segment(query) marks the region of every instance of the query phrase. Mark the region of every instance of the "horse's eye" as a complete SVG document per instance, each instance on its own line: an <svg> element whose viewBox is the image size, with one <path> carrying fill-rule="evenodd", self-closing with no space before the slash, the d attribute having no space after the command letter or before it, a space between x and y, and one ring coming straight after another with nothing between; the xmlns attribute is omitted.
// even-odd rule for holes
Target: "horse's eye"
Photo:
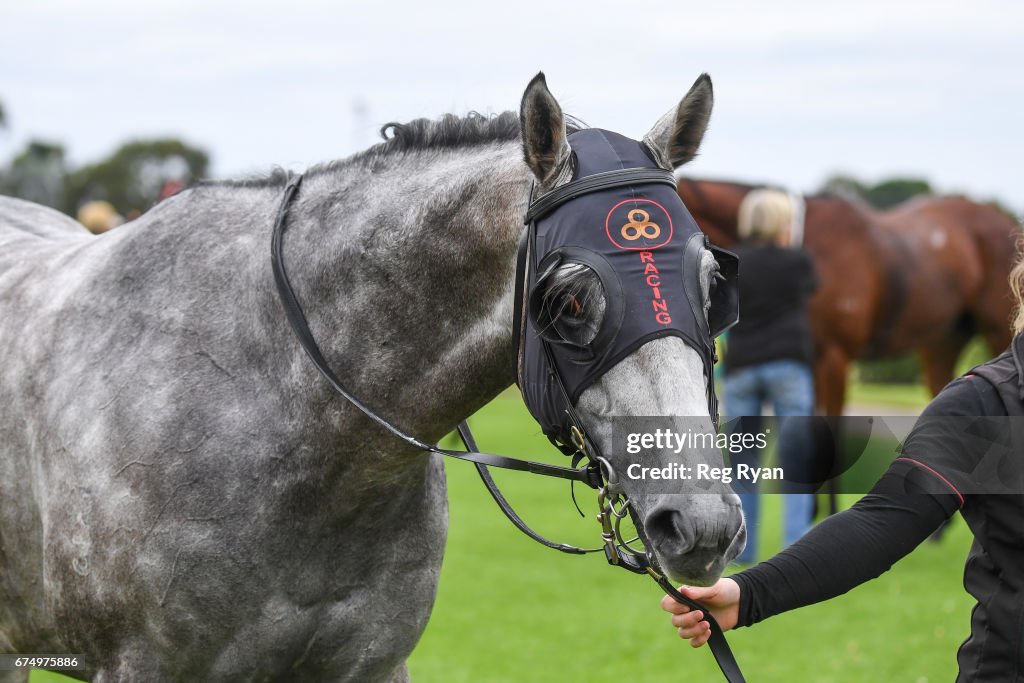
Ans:
<svg viewBox="0 0 1024 683"><path fill-rule="evenodd" d="M604 312L605 300L600 280L591 268L577 264L559 267L548 279L542 302L541 318L545 323L546 329L541 331L549 340L577 346L585 346L591 343L597 335Z"/></svg>

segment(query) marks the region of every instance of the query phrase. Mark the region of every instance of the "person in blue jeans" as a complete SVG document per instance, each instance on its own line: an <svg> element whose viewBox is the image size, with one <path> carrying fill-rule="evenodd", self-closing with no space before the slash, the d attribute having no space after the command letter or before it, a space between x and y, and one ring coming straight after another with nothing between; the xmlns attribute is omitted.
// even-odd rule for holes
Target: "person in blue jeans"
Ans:
<svg viewBox="0 0 1024 683"><path fill-rule="evenodd" d="M739 231L742 242L734 248L741 262L740 288L741 320L729 333L723 362L725 410L731 430L749 433L761 432L763 406L768 403L778 418L776 439L779 461L788 482L812 482L814 449L809 420L801 419L814 414L813 349L807 303L819 285L813 261L807 252L792 243L794 206L791 195L775 190L754 190L748 194L740 208ZM784 542L787 546L801 537L813 525L814 493L798 493L798 484L790 483L784 487ZM748 541L745 549L735 561L746 564L756 561L759 535L760 503L757 484L734 482L733 487L740 496L746 518ZM740 463L759 466L760 449L750 449L730 455L734 466Z"/></svg>

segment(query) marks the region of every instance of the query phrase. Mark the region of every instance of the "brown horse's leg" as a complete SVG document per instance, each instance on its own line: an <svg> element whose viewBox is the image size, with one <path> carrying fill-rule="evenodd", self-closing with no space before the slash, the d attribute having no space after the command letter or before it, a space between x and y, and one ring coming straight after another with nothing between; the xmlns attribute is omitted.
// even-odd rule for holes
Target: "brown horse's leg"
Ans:
<svg viewBox="0 0 1024 683"><path fill-rule="evenodd" d="M935 344L920 349L920 355L925 377L926 384L933 397L937 394L952 380L957 360L970 339L969 333L961 330L954 330L941 341Z"/></svg>
<svg viewBox="0 0 1024 683"><path fill-rule="evenodd" d="M815 400L826 416L839 418L843 411L848 374L849 357L839 345L828 345L819 350L815 375L817 396ZM838 511L837 495L838 489L838 476L830 479L827 491L829 515L834 514ZM838 418L830 430L836 442L834 457L842 459L842 443L839 433L839 421Z"/></svg>
<svg viewBox="0 0 1024 683"><path fill-rule="evenodd" d="M837 345L830 345L821 349L818 355L815 371L816 395L816 403L825 415L835 416L842 415L845 397L849 359L842 349Z"/></svg>

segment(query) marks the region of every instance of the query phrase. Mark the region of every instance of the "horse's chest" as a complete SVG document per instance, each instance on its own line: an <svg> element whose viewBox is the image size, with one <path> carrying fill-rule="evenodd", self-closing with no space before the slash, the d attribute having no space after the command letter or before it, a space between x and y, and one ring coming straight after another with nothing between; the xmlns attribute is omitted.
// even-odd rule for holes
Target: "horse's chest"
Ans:
<svg viewBox="0 0 1024 683"><path fill-rule="evenodd" d="M296 543L290 561L270 583L254 582L249 588L256 599L251 617L240 621L218 658L228 672L246 671L246 661L260 662L253 672L280 671L301 679L386 680L403 663L424 630L436 592L444 541L444 509L403 528L395 527L374 537L361 524L351 529L349 538L324 539L314 544ZM267 563L279 563L281 558L264 557Z"/></svg>

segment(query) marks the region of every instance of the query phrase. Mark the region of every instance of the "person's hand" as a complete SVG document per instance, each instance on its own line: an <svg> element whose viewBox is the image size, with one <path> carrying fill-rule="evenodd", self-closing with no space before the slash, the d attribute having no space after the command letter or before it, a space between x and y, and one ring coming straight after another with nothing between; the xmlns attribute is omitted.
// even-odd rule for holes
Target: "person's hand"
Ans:
<svg viewBox="0 0 1024 683"><path fill-rule="evenodd" d="M712 586L703 588L682 586L678 589L684 596L696 601L707 607L724 632L735 626L738 620L739 609L740 589L736 582L728 578L722 578ZM671 622L676 627L681 638L689 639L691 646L696 648L705 644L710 636L710 624L706 621L702 621L704 615L702 610L691 611L690 607L678 602L667 594L661 601L661 608L672 614Z"/></svg>

